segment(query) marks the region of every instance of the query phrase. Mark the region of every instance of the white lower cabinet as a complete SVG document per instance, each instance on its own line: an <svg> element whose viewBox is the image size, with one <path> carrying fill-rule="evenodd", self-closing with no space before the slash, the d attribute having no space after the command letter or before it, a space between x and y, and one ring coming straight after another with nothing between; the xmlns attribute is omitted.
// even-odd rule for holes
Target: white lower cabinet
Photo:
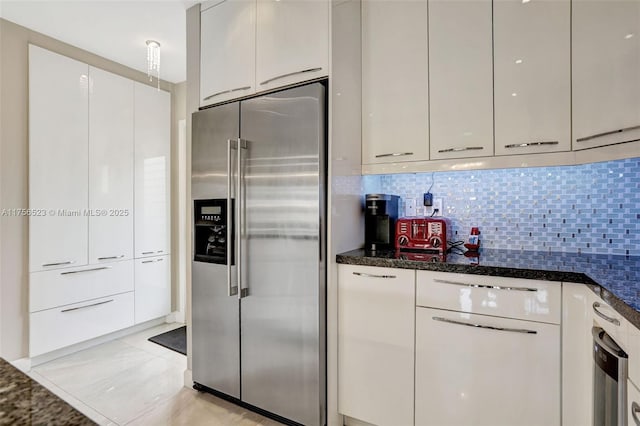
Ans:
<svg viewBox="0 0 640 426"><path fill-rule="evenodd" d="M640 426L640 391L634 384L631 380L627 380L627 424L630 426Z"/></svg>
<svg viewBox="0 0 640 426"><path fill-rule="evenodd" d="M134 297L133 292L126 293L104 297L33 313L30 316L30 358L67 346L116 331L134 325L133 311Z"/></svg>
<svg viewBox="0 0 640 426"><path fill-rule="evenodd" d="M416 354L415 425L478 425L495 426L499 425L538 426L560 425L560 327L557 325L425 308L416 308Z"/></svg>
<svg viewBox="0 0 640 426"><path fill-rule="evenodd" d="M171 283L170 256L159 256L137 259L135 261L135 322L136 324L161 317L170 313L171 309Z"/></svg>
<svg viewBox="0 0 640 426"><path fill-rule="evenodd" d="M338 280L338 411L344 415L380 426L410 426L414 424L414 350L415 270L410 270L344 265L340 265Z"/></svg>

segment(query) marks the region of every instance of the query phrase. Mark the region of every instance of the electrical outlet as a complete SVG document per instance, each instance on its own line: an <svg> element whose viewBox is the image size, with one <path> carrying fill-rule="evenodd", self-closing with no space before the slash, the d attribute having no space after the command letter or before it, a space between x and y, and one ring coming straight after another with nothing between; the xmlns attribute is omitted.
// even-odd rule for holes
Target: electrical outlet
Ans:
<svg viewBox="0 0 640 426"><path fill-rule="evenodd" d="M405 199L405 212L404 216L416 216L416 199Z"/></svg>
<svg viewBox="0 0 640 426"><path fill-rule="evenodd" d="M443 207L443 199L441 198L434 198L433 201L433 206L425 207L424 210L424 215L427 217L438 217L443 216L444 212Z"/></svg>

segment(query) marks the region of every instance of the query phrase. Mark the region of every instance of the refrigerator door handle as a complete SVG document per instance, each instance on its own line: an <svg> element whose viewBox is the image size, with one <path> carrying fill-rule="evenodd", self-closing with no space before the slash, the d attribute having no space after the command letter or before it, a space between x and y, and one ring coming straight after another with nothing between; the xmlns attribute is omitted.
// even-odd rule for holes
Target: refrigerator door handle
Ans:
<svg viewBox="0 0 640 426"><path fill-rule="evenodd" d="M242 234L244 226L243 217L244 212L243 191L243 181L244 177L242 171L242 152L247 149L247 141L240 138L237 139L237 166L236 213L237 219L236 223L237 227L236 238L237 236L236 253L238 296L239 300L249 295L248 288L243 288L242 283L242 269L243 265L242 250Z"/></svg>
<svg viewBox="0 0 640 426"><path fill-rule="evenodd" d="M232 181L231 175L232 169L232 149L235 149L235 140L229 139L227 142L227 197L226 222L228 227L227 232L229 236L233 235L234 229L235 227L231 216L232 208L232 195L231 197ZM238 287L232 285L232 267L231 238L227 238L227 243L226 252L227 256L226 269L227 276L228 294L229 297L237 295Z"/></svg>

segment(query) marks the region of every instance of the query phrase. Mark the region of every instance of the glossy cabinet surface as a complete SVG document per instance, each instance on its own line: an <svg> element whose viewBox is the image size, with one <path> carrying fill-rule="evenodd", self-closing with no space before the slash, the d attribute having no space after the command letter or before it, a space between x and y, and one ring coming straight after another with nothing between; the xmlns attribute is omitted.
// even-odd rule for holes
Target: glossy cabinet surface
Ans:
<svg viewBox="0 0 640 426"><path fill-rule="evenodd" d="M627 422L629 426L640 426L640 391L636 385L630 380L628 380L627 387Z"/></svg>
<svg viewBox="0 0 640 426"><path fill-rule="evenodd" d="M227 0L201 11L201 20L200 101L201 106L212 104L235 98L241 97L255 92L255 62L256 0Z"/></svg>
<svg viewBox="0 0 640 426"><path fill-rule="evenodd" d="M630 380L638 387L640 387L640 363L638 358L640 358L640 330L631 324L628 324L628 336L626 344L626 349L632 362L629 363L629 371L628 371ZM640 404L639 400L637 404Z"/></svg>
<svg viewBox="0 0 640 426"><path fill-rule="evenodd" d="M572 54L573 118L573 149L576 150L640 139L640 54L640 1L635 0L623 1L606 1L572 0Z"/></svg>
<svg viewBox="0 0 640 426"><path fill-rule="evenodd" d="M328 75L329 33L329 0L293 0L265 1L259 0L257 4L256 47L256 83L257 91L262 91Z"/></svg>
<svg viewBox="0 0 640 426"><path fill-rule="evenodd" d="M134 104L133 81L90 66L89 73L90 88L89 103L89 166L88 170L89 192L89 208L91 212L89 219L89 264L102 263L133 258L133 148Z"/></svg>
<svg viewBox="0 0 640 426"><path fill-rule="evenodd" d="M87 263L88 219L86 212L88 205L88 186L87 179L88 157L88 65L29 44L29 208L36 213L29 216L29 268L30 272L63 267L83 265Z"/></svg>
<svg viewBox="0 0 640 426"><path fill-rule="evenodd" d="M362 3L362 160L363 164L427 160L429 156L429 119L428 52L428 26L427 3L422 1L404 1L366 1Z"/></svg>
<svg viewBox="0 0 640 426"><path fill-rule="evenodd" d="M508 155L571 150L571 131L570 0L542 1L503 0L493 2L495 127L495 155Z"/></svg>
<svg viewBox="0 0 640 426"><path fill-rule="evenodd" d="M557 325L424 308L416 308L416 404L415 425L487 425L518 425L523 426L560 425L560 327Z"/></svg>
<svg viewBox="0 0 640 426"><path fill-rule="evenodd" d="M429 0L429 25L430 153L430 159L465 158L471 157L492 156L494 143L493 134L493 87L492 44L492 2L488 0Z"/></svg>
<svg viewBox="0 0 640 426"><path fill-rule="evenodd" d="M29 311L33 312L121 293L134 291L134 266L132 260L114 262L107 265L88 265L78 268L67 268L63 270L42 271L30 274Z"/></svg>
<svg viewBox="0 0 640 426"><path fill-rule="evenodd" d="M378 425L413 425L414 353L415 271L410 270L344 265L340 265L338 276L338 410L341 414Z"/></svg>
<svg viewBox="0 0 640 426"><path fill-rule="evenodd" d="M59 307L30 314L29 355L32 357L122 329L133 325L134 309L134 299L133 292L119 294Z"/></svg>
<svg viewBox="0 0 640 426"><path fill-rule="evenodd" d="M591 331L592 325L592 305L597 297L592 290L583 284L563 283L562 306L562 425L593 425L593 339Z"/></svg>
<svg viewBox="0 0 640 426"><path fill-rule="evenodd" d="M134 230L135 235L134 244L135 257L153 256L169 254L170 250L170 176L171 172L170 153L170 93L135 82L134 166Z"/></svg>
<svg viewBox="0 0 640 426"><path fill-rule="evenodd" d="M170 256L160 256L138 259L135 260L135 322L136 324L164 316L170 313L171 309L171 265Z"/></svg>
<svg viewBox="0 0 640 426"><path fill-rule="evenodd" d="M481 314L557 324L561 322L561 283L555 282L499 277L484 275L459 274L428 271L417 271L416 302L418 306L429 307Z"/></svg>

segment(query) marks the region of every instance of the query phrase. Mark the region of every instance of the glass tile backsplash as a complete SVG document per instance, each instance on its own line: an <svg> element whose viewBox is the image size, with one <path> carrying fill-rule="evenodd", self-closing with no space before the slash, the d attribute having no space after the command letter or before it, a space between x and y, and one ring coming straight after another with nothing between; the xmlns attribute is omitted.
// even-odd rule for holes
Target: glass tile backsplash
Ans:
<svg viewBox="0 0 640 426"><path fill-rule="evenodd" d="M434 182L431 190L435 199L443 198L444 215L452 221L452 240L466 240L472 226L479 226L481 233L481 246L491 248L502 249L640 255L640 158L573 166L424 173L411 174L371 175L363 177L363 193L383 193L399 195L402 199L400 213L403 213L405 199L413 198L421 207L423 195Z"/></svg>

